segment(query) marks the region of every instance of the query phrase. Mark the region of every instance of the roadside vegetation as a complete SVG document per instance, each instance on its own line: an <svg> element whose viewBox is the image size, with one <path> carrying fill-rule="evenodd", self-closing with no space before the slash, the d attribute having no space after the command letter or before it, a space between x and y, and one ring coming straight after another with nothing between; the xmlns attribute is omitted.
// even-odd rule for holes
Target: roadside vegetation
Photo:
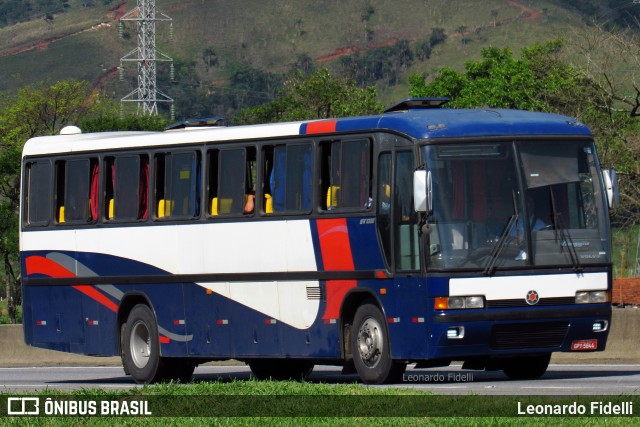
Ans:
<svg viewBox="0 0 640 427"><path fill-rule="evenodd" d="M0 325L5 324L22 323L22 310L21 306L16 306L16 317L15 322L10 321L12 320L9 314L8 306L8 302L4 296L2 296L2 301L0 301Z"/></svg>

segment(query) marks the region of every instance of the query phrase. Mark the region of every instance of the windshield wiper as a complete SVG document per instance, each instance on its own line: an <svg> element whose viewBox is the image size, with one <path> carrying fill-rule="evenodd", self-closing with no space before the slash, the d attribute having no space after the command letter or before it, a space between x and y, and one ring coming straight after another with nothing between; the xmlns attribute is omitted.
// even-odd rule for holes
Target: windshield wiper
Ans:
<svg viewBox="0 0 640 427"><path fill-rule="evenodd" d="M510 217L498 241L494 246L488 258L483 271L483 274L488 276L492 274L495 269L495 265L501 253L507 245L507 241L515 224L517 223L519 217L515 193L512 190L512 196L514 209L514 213Z"/></svg>
<svg viewBox="0 0 640 427"><path fill-rule="evenodd" d="M562 247L563 243L567 248L574 271L579 272L583 271L583 267L581 266L577 252L569 231L566 227L561 213L556 210L555 199L553 190L550 186L551 203L553 212L554 229L556 230L556 240L560 239L560 246Z"/></svg>
<svg viewBox="0 0 640 427"><path fill-rule="evenodd" d="M495 265L499 256L507 244L507 240L509 237L514 226L517 222L519 215L515 212L509 219L502 233L500 238L492 250L487 261L484 269L483 274L488 276L492 274L495 268Z"/></svg>

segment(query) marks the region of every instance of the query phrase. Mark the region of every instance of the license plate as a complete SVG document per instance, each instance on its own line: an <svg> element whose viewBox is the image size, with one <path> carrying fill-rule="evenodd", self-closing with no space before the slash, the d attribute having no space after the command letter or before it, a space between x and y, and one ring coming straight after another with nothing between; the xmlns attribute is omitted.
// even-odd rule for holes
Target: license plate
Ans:
<svg viewBox="0 0 640 427"><path fill-rule="evenodd" d="M591 340L583 340L573 341L571 345L571 350L574 351L582 351L597 350L597 339L593 339Z"/></svg>

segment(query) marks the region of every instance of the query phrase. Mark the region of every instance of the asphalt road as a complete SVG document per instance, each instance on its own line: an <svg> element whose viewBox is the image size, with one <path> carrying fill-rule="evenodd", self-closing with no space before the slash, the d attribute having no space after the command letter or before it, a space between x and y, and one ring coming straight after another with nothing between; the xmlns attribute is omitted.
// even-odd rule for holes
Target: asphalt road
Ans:
<svg viewBox="0 0 640 427"><path fill-rule="evenodd" d="M534 381L511 381L501 372L490 372L461 370L459 364L444 368L422 369L418 370L408 369L405 374L403 383L383 387L408 387L448 395L472 394L483 395L618 395L623 394L640 395L640 364L617 365L577 364L552 364L542 378ZM40 390L49 389L67 391L83 389L126 390L141 386L134 384L130 377L126 376L121 367L38 367L22 368L0 368L0 393L23 393ZM252 377L249 368L242 366L217 366L205 365L197 368L193 380L197 382L214 381L248 380ZM309 382L338 383L350 383L359 381L355 375L340 375L340 368L319 366L314 371L309 378Z"/></svg>

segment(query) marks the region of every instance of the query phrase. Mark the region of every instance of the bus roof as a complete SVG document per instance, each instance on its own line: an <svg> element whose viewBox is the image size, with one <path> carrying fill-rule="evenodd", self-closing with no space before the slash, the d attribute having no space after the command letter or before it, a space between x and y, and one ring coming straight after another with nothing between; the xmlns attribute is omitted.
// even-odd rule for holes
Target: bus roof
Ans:
<svg viewBox="0 0 640 427"><path fill-rule="evenodd" d="M134 148L191 143L283 137L363 131L384 130L403 134L415 140L480 137L557 135L562 136L591 136L589 129L577 120L564 116L546 113L515 110L476 109L420 108L388 112L380 115L311 121L241 126L170 130L159 132L111 132L49 136L32 138L24 145L23 156L123 148Z"/></svg>

